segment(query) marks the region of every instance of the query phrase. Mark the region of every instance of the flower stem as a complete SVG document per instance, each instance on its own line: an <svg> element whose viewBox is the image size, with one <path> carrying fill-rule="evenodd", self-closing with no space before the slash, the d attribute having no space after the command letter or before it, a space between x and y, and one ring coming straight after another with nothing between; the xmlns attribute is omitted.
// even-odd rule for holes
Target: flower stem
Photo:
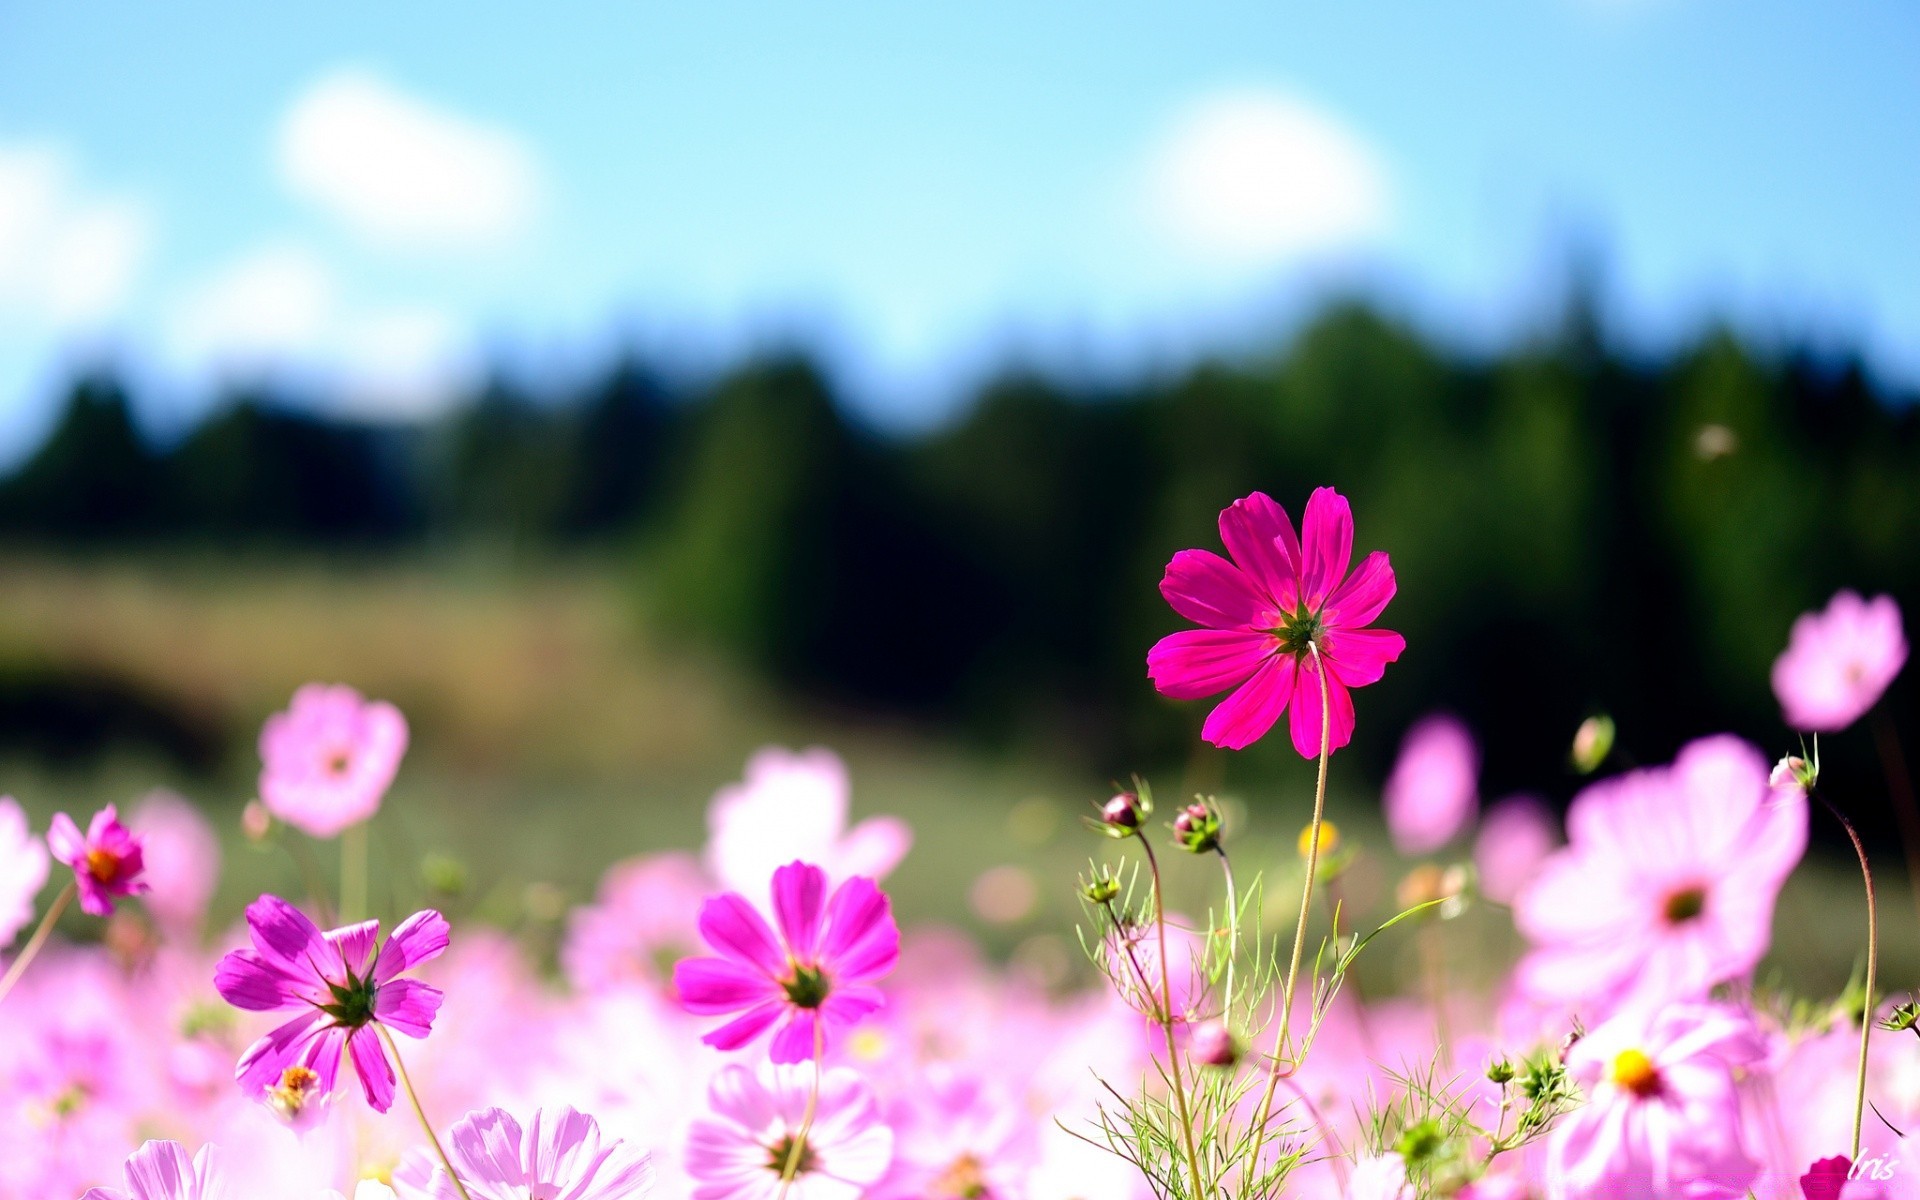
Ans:
<svg viewBox="0 0 1920 1200"><path fill-rule="evenodd" d="M1171 990L1171 966L1167 951L1165 903L1160 870L1150 842L1142 835L1138 840L1148 862L1153 892L1153 907L1156 921L1161 982L1163 1027L1169 1059L1170 1080L1175 1096L1194 1200L1207 1200L1208 1194L1202 1180L1194 1137L1193 1124L1180 1065L1180 1057L1175 1034Z"/></svg>
<svg viewBox="0 0 1920 1200"><path fill-rule="evenodd" d="M1270 1058L1268 1078L1256 1116L1252 1150L1247 1166L1249 1172L1256 1170L1274 1097L1281 1075L1281 1066L1289 1032L1298 971L1317 874L1330 753L1331 713L1324 665L1316 645L1309 642L1308 649L1319 685L1321 708L1321 737L1314 808L1310 829L1305 881L1288 970L1283 983L1282 1011Z"/></svg>
<svg viewBox="0 0 1920 1200"><path fill-rule="evenodd" d="M1235 971L1239 938L1239 900L1232 868L1227 852L1223 844L1216 844L1215 849L1221 863L1227 900L1228 932L1228 944L1225 974L1225 991L1221 1018L1231 1026L1235 993Z"/></svg>
<svg viewBox="0 0 1920 1200"><path fill-rule="evenodd" d="M1851 821L1830 801L1822 794L1821 801L1846 832L1854 848L1862 871L1868 908L1868 939L1865 988L1862 1004L1860 1047L1858 1057L1855 1111L1853 1115L1851 1160L1859 1160L1865 1102L1870 1036L1874 1023L1874 993L1876 982L1878 941L1876 892L1868 857L1861 840Z"/></svg>
<svg viewBox="0 0 1920 1200"><path fill-rule="evenodd" d="M58 894L42 918L31 937L0 980L0 1002L4 1000L46 942L57 920L76 894L76 883L70 881Z"/></svg>
<svg viewBox="0 0 1920 1200"><path fill-rule="evenodd" d="M367 907L368 841L365 822L349 825L342 833L340 842L341 858L341 918L344 924L364 919Z"/></svg>
<svg viewBox="0 0 1920 1200"><path fill-rule="evenodd" d="M789 1145L785 1163L782 1168L778 1200L784 1199L802 1164L816 1114L821 1088L824 1048L824 1025L822 1015L816 1011L813 1024L813 1076L808 1098L799 1128Z"/></svg>
<svg viewBox="0 0 1920 1200"><path fill-rule="evenodd" d="M463 1200L471 1200L471 1196L453 1166L422 1106L394 1040L385 1027L375 1023L374 1027L393 1059L401 1082L416 1115L449 1179Z"/></svg>

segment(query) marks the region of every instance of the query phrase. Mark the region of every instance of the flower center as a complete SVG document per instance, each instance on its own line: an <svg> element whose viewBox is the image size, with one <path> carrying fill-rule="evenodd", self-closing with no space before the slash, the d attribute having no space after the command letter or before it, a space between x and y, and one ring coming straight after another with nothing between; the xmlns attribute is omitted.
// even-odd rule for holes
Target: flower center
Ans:
<svg viewBox="0 0 1920 1200"><path fill-rule="evenodd" d="M320 1086L320 1076L308 1067L296 1065L285 1068L278 1084L267 1089L266 1103L281 1117L290 1120L299 1116Z"/></svg>
<svg viewBox="0 0 1920 1200"><path fill-rule="evenodd" d="M1619 1086L1638 1097L1647 1099L1661 1092L1662 1082L1657 1069L1649 1057L1640 1049L1626 1049L1616 1056L1611 1067L1611 1079Z"/></svg>
<svg viewBox="0 0 1920 1200"><path fill-rule="evenodd" d="M971 1153L963 1153L932 1181L927 1190L929 1196L941 1200L990 1200L992 1194L985 1179L981 1161Z"/></svg>
<svg viewBox="0 0 1920 1200"><path fill-rule="evenodd" d="M816 1165L816 1157L810 1145L803 1139L798 1139L792 1134L785 1134L769 1148L767 1167L784 1178L787 1174L789 1161L794 1156L796 1140L798 1141L798 1160L791 1173L795 1179L814 1170Z"/></svg>
<svg viewBox="0 0 1920 1200"><path fill-rule="evenodd" d="M324 763L326 771L332 776L336 778L342 777L348 773L352 764L352 757L349 751L345 749L336 749L327 756Z"/></svg>
<svg viewBox="0 0 1920 1200"><path fill-rule="evenodd" d="M86 852L86 867L89 874L101 884L112 884L118 877L122 868L122 857L115 852L102 848L94 848Z"/></svg>
<svg viewBox="0 0 1920 1200"><path fill-rule="evenodd" d="M1318 612L1309 612L1304 606L1293 613L1282 615L1280 625L1270 631L1279 638L1282 651L1297 658L1307 655L1310 647L1318 648L1323 644L1326 627Z"/></svg>
<svg viewBox="0 0 1920 1200"><path fill-rule="evenodd" d="M1663 905L1663 915L1668 925L1681 925L1699 918L1705 912L1707 896L1704 887L1694 886L1674 891L1668 895Z"/></svg>
<svg viewBox="0 0 1920 1200"><path fill-rule="evenodd" d="M362 980L349 971L345 983L326 982L334 1002L318 1006L339 1026L348 1029L357 1029L371 1022L374 1017L377 986L371 978Z"/></svg>
<svg viewBox="0 0 1920 1200"><path fill-rule="evenodd" d="M791 977L782 984L788 998L795 1006L810 1009L818 1009L831 992L830 981L825 973L817 967L803 965L795 963Z"/></svg>

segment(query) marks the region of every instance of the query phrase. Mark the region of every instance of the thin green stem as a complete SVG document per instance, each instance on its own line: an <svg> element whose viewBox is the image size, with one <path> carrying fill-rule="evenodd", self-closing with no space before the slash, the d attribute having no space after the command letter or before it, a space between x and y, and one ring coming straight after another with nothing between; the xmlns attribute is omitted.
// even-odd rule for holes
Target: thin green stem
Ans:
<svg viewBox="0 0 1920 1200"><path fill-rule="evenodd" d="M824 1020L816 1011L813 1027L813 1076L808 1099L798 1131L791 1140L781 1174L781 1184L777 1200L784 1200L804 1160L807 1143L815 1119L821 1087L822 1061L824 1053Z"/></svg>
<svg viewBox="0 0 1920 1200"><path fill-rule="evenodd" d="M1858 1161L1862 1137L1863 1117L1866 1104L1866 1086L1869 1057L1869 1042L1874 1023L1874 994L1876 985L1878 944L1876 891L1868 858L1862 841L1850 820L1822 794L1821 801L1846 832L1855 850L1862 871L1868 910L1868 941L1864 996L1862 1001L1861 1032L1858 1056L1855 1111L1853 1118L1851 1159Z"/></svg>
<svg viewBox="0 0 1920 1200"><path fill-rule="evenodd" d="M416 1115L449 1179L463 1200L471 1200L471 1196L453 1166L422 1106L394 1040L385 1027L375 1023L373 1027L384 1043L394 1062L401 1082Z"/></svg>
<svg viewBox="0 0 1920 1200"><path fill-rule="evenodd" d="M31 937L0 980L0 1002L2 1002L43 947L59 917L75 896L77 884L70 880L56 897L42 918Z"/></svg>
<svg viewBox="0 0 1920 1200"><path fill-rule="evenodd" d="M1174 1091L1194 1200L1207 1200L1208 1192L1202 1180L1190 1111L1184 1083L1175 1033L1171 989L1171 966L1167 950L1165 904L1160 870L1150 842L1142 835L1138 840L1148 862L1157 932L1164 1022L1162 1022L1169 1059L1170 1080Z"/></svg>
<svg viewBox="0 0 1920 1200"><path fill-rule="evenodd" d="M365 823L361 822L347 827L342 833L340 841L341 861L341 917L343 924L365 919L367 910L368 850L368 837Z"/></svg>
<svg viewBox="0 0 1920 1200"><path fill-rule="evenodd" d="M1239 940L1239 899L1231 863L1224 845L1216 843L1215 849L1221 863L1227 900L1228 940L1222 1020L1231 1026L1235 994L1236 977L1235 972Z"/></svg>
<svg viewBox="0 0 1920 1200"><path fill-rule="evenodd" d="M1297 976L1317 874L1330 753L1331 723L1330 701L1322 662L1317 647L1309 642L1308 649L1319 686L1321 706L1321 738L1314 808L1310 828L1305 881L1288 970L1283 983L1282 1010L1270 1060L1268 1077L1256 1117L1252 1150L1247 1166L1249 1172L1256 1170L1274 1097L1282 1072L1282 1064L1289 1034Z"/></svg>

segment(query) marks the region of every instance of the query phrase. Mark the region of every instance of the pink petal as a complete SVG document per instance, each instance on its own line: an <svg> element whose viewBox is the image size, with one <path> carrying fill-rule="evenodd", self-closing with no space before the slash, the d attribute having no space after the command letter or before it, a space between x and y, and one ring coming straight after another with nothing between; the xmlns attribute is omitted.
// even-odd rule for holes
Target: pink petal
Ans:
<svg viewBox="0 0 1920 1200"><path fill-rule="evenodd" d="M1224 509L1219 516L1219 533L1230 556L1252 583L1280 610L1292 611L1299 605L1300 543L1284 510L1264 493L1255 492Z"/></svg>
<svg viewBox="0 0 1920 1200"><path fill-rule="evenodd" d="M731 1051L749 1043L759 1036L792 1007L783 1000L769 1001L747 1011L744 1015L706 1034L702 1040L707 1044L723 1051Z"/></svg>
<svg viewBox="0 0 1920 1200"><path fill-rule="evenodd" d="M68 814L59 811L52 818L46 838L47 843L55 858L70 866L84 861L86 853L86 843L77 826Z"/></svg>
<svg viewBox="0 0 1920 1200"><path fill-rule="evenodd" d="M200 1195L194 1165L184 1148L176 1141L150 1141L146 1142L125 1161L124 1168L126 1179L134 1195L150 1200L194 1200Z"/></svg>
<svg viewBox="0 0 1920 1200"><path fill-rule="evenodd" d="M347 1048L362 1085L363 1093L368 1103L375 1111L384 1113L391 1108L395 1093L395 1075L375 1030L369 1025L353 1031L347 1038Z"/></svg>
<svg viewBox="0 0 1920 1200"><path fill-rule="evenodd" d="M674 966L674 987L683 1007L694 1014L709 1015L737 1012L768 1000L779 1000L784 993L776 981L735 960L712 957L700 957L683 960Z"/></svg>
<svg viewBox="0 0 1920 1200"><path fill-rule="evenodd" d="M857 875L878 879L884 877L900 862L912 845L912 829L903 821L893 817L877 816L863 821L852 828L840 842L835 853L834 874L844 878Z"/></svg>
<svg viewBox="0 0 1920 1200"><path fill-rule="evenodd" d="M1303 551L1300 588L1305 603L1310 607L1318 608L1345 576L1350 561L1353 532L1351 512L1347 500L1330 487L1315 489L1309 499L1303 520L1302 539Z"/></svg>
<svg viewBox="0 0 1920 1200"><path fill-rule="evenodd" d="M1176 553L1170 561L1160 584L1161 594L1179 615L1207 628L1234 629L1271 623L1275 605L1266 588L1255 585L1239 568L1207 550L1189 549Z"/></svg>
<svg viewBox="0 0 1920 1200"><path fill-rule="evenodd" d="M1310 760L1319 758L1323 728L1323 716L1319 678L1310 666L1302 669L1291 715L1290 732L1296 751ZM1326 676L1327 702L1330 709L1329 752L1345 746L1350 739L1354 726L1354 715L1349 690L1329 671Z"/></svg>
<svg viewBox="0 0 1920 1200"><path fill-rule="evenodd" d="M526 1188L537 1181L528 1177L523 1160L524 1132L516 1119L502 1109L490 1108L466 1115L450 1131L451 1155L468 1177L518 1188ZM447 1191L456 1197L458 1193L449 1186Z"/></svg>
<svg viewBox="0 0 1920 1200"><path fill-rule="evenodd" d="M1384 551L1373 551L1335 591L1328 601L1325 618L1330 626L1356 628L1372 624L1395 594L1397 585L1388 556Z"/></svg>
<svg viewBox="0 0 1920 1200"><path fill-rule="evenodd" d="M414 913L392 932L380 953L374 974L375 982L384 983L399 974L437 957L446 950L450 940L449 924L441 914L433 909Z"/></svg>
<svg viewBox="0 0 1920 1200"><path fill-rule="evenodd" d="M415 979L396 979L379 985L376 993L375 1016L381 1023L414 1038L424 1038L431 1030L432 1024L444 1000L444 993L438 988Z"/></svg>
<svg viewBox="0 0 1920 1200"><path fill-rule="evenodd" d="M773 1063L794 1063L811 1060L814 1056L814 1032L818 1016L813 1010L795 1009L788 1021L774 1037L768 1054Z"/></svg>
<svg viewBox="0 0 1920 1200"><path fill-rule="evenodd" d="M370 976L379 934L379 921L368 920L328 931L323 936L326 942L334 948L334 953L340 965L357 977L365 978Z"/></svg>
<svg viewBox="0 0 1920 1200"><path fill-rule="evenodd" d="M790 954L801 961L812 961L818 940L827 880L824 871L811 864L795 861L777 869L772 877L772 900L775 917Z"/></svg>
<svg viewBox="0 0 1920 1200"><path fill-rule="evenodd" d="M830 1028L850 1026L883 1007L885 1003L885 997L879 989L867 986L856 985L848 987L837 987L822 1006L821 1011Z"/></svg>
<svg viewBox="0 0 1920 1200"><path fill-rule="evenodd" d="M1253 676L1278 647L1278 639L1263 631L1182 630L1162 638L1150 650L1147 657L1148 673L1157 690L1175 700L1201 699L1238 686Z"/></svg>
<svg viewBox="0 0 1920 1200"><path fill-rule="evenodd" d="M329 1026L330 1018L316 1010L309 1010L300 1016L279 1026L252 1044L236 1063L235 1077L243 1092L251 1099L259 1099L265 1089L278 1083L285 1068L301 1062L313 1040Z"/></svg>
<svg viewBox="0 0 1920 1200"><path fill-rule="evenodd" d="M1381 678L1387 665L1398 658L1405 648L1405 639L1396 632L1376 629L1338 629L1327 631L1323 656L1334 679L1349 688L1371 685Z"/></svg>
<svg viewBox="0 0 1920 1200"><path fill-rule="evenodd" d="M837 984L875 978L891 970L898 959L900 934L891 912L890 901L871 880L855 877L837 888L828 906L828 926L820 957Z"/></svg>
<svg viewBox="0 0 1920 1200"><path fill-rule="evenodd" d="M214 983L218 994L234 1007L249 1011L273 1011L305 1003L317 993L316 981L293 978L289 973L265 961L254 951L242 950L229 953L217 964Z"/></svg>
<svg viewBox="0 0 1920 1200"><path fill-rule="evenodd" d="M786 969L786 958L765 919L738 893L726 893L707 900L702 906L698 924L703 938L723 955L757 967L770 977L776 977Z"/></svg>
<svg viewBox="0 0 1920 1200"><path fill-rule="evenodd" d="M245 915L252 941L266 962L293 973L317 979L319 975L313 964L323 955L324 940L321 931L298 909L280 897L262 894L246 911Z"/></svg>
<svg viewBox="0 0 1920 1200"><path fill-rule="evenodd" d="M1243 749L1264 735L1284 712L1295 690L1295 663L1290 656L1274 654L1269 656L1252 677L1212 710L1203 726L1201 738L1216 746L1228 749Z"/></svg>

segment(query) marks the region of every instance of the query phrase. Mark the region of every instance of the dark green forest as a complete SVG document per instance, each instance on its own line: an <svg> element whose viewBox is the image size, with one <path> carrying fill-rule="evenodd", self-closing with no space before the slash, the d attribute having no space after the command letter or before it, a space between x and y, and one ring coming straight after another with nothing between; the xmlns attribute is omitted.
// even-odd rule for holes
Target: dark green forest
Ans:
<svg viewBox="0 0 1920 1200"><path fill-rule="evenodd" d="M110 369L77 380L53 436L0 489L0 529L11 541L84 554L184 546L238 553L410 554L482 544L535 568L549 554L605 555L632 581L634 618L734 656L796 697L923 724L987 743L1042 748L1107 771L1178 758L1206 709L1160 701L1144 681L1145 648L1179 623L1155 591L1161 565L1183 545L1217 546L1213 517L1232 498L1261 488L1296 512L1313 485L1337 485L1354 503L1358 550L1389 550L1401 588L1382 623L1407 635L1408 653L1363 700L1364 718L1393 733L1355 743L1358 758L1377 771L1405 723L1429 707L1455 709L1483 732L1489 789L1565 784L1567 738L1587 713L1612 713L1628 757L1653 761L1690 736L1729 727L1776 746L1786 741L1765 678L1793 617L1845 585L1920 601L1920 410L1846 357L1757 346L1723 329L1651 360L1614 349L1589 319L1491 357L1465 354L1363 304L1337 305L1267 355L1217 359L1127 387L1098 389L1015 370L986 382L955 423L910 440L879 435L847 417L830 373L803 353L764 354L695 386L633 357L612 363L577 394L555 397L501 377L437 424L399 427L331 422L281 396L234 394L178 444L155 445L140 433L127 387ZM1891 700L1906 726L1912 693L1903 680Z"/></svg>

